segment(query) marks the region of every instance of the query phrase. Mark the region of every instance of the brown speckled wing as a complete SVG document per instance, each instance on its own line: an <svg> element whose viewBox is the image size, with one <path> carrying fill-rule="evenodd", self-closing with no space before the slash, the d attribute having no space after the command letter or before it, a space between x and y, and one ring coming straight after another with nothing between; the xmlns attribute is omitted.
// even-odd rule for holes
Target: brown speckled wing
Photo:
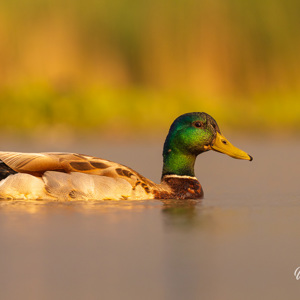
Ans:
<svg viewBox="0 0 300 300"><path fill-rule="evenodd" d="M151 187L156 186L153 182L147 179L135 171L123 165L110 161L90 156L85 155L73 154L68 154L60 157L60 161L63 167L66 172L79 172L89 174L99 175L104 176L115 178L123 178L131 184L134 190L138 186L140 187L148 193L149 193Z"/></svg>
<svg viewBox="0 0 300 300"><path fill-rule="evenodd" d="M120 164L91 156L71 153L30 153L8 152L0 152L0 159L14 171L22 173L26 173L37 176L42 176L47 171L57 171L69 173L73 172L77 172L96 175L100 175L115 178L122 178L129 182L134 188L140 186L147 192L149 192L149 188L155 185L153 182L145 178L136 172L129 168Z"/></svg>

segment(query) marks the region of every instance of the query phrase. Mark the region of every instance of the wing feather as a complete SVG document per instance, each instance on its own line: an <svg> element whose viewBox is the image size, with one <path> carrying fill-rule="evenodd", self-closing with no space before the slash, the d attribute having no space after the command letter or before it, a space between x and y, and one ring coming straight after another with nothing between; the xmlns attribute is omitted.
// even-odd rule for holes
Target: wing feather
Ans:
<svg viewBox="0 0 300 300"><path fill-rule="evenodd" d="M145 178L133 170L123 165L110 161L91 156L73 153L57 153L53 152L45 153L32 153L10 152L0 152L0 159L7 165L16 172L25 173L37 176L41 176L48 171L58 171L68 173L76 172L94 175L100 175L115 178L122 178L131 184L133 188L139 185L146 189L146 186L154 186L155 184L151 181Z"/></svg>
<svg viewBox="0 0 300 300"><path fill-rule="evenodd" d="M59 161L58 157L54 156L50 156L45 153L30 153L8 152L0 152L0 159L7 165L12 169L17 172L23 173L27 173L33 175L39 175L43 174L46 170L63 170L61 163Z"/></svg>

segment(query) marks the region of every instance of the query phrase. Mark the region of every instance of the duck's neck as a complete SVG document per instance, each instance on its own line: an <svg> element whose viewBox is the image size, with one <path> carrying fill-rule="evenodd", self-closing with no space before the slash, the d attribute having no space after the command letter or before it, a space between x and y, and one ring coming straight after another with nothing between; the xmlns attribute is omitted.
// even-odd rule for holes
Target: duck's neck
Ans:
<svg viewBox="0 0 300 300"><path fill-rule="evenodd" d="M195 176L194 169L195 161L196 159L196 155L190 154L186 154L176 149L164 149L163 158L163 167L162 178L166 175L190 176L193 177Z"/></svg>

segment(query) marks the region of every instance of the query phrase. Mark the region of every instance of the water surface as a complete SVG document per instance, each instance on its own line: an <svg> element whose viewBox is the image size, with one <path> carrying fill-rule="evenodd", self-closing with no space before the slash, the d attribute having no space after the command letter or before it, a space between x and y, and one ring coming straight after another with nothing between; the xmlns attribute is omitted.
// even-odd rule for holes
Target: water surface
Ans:
<svg viewBox="0 0 300 300"><path fill-rule="evenodd" d="M67 202L23 201L0 201L0 299L196 299L296 299L300 293L300 281L295 280L294 271L300 264L300 241L299 237L300 223L299 163L300 143L294 140L283 142L249 140L234 143L254 156L253 162L236 160L214 152L204 154L199 157L196 166L196 174L204 188L205 196L204 200L189 200L185 201L171 200ZM95 155L127 164L152 180L159 182L161 167L161 145L145 144L114 146L95 145L87 143L67 149L42 149L33 149L27 146L26 151L68 150Z"/></svg>

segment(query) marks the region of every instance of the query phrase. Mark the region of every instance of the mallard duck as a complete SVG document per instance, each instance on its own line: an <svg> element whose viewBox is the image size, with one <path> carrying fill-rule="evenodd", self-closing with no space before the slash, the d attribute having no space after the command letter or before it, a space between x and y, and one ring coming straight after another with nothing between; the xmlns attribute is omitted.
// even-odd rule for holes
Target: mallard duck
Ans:
<svg viewBox="0 0 300 300"><path fill-rule="evenodd" d="M195 112L181 115L172 124L164 144L163 153L163 166L161 184L156 184L133 170L121 164L87 155L71 153L34 153L0 152L0 199L27 199L86 200L101 200L110 199L117 200L128 199L132 200L147 199L197 199L203 197L203 188L195 176L194 171L195 160L198 155L211 149L228 155L232 157L251 161L252 157L245 152L233 146L221 133L216 121L209 115L203 112Z"/></svg>

